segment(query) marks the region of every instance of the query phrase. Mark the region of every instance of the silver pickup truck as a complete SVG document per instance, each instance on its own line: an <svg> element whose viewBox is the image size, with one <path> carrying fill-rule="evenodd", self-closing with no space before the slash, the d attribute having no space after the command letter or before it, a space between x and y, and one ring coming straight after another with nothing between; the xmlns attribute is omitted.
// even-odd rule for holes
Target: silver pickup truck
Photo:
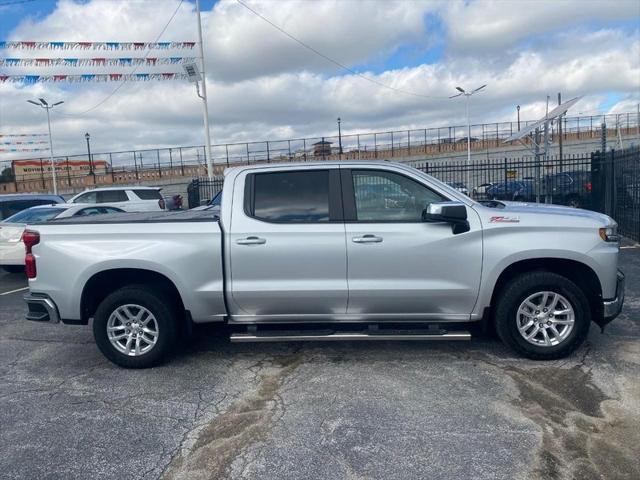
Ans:
<svg viewBox="0 0 640 480"><path fill-rule="evenodd" d="M30 291L26 296L29 320L92 325L96 343L105 356L118 365L131 368L153 366L166 358L182 332L188 332L193 323L226 322L232 341L347 340L468 340L473 322L492 328L509 347L532 359L555 359L569 354L585 340L592 320L602 327L619 314L624 298L624 275L618 271L618 240L615 221L603 214L565 207L506 202L478 203L445 184L409 166L385 162L324 162L318 163L249 166L227 169L220 207L202 211L113 214L32 225L23 237Z"/></svg>

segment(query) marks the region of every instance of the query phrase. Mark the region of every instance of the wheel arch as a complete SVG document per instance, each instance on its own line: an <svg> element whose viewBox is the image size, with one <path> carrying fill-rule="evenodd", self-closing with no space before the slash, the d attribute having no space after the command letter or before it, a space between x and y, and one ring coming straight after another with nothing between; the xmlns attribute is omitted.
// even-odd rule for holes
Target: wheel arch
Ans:
<svg viewBox="0 0 640 480"><path fill-rule="evenodd" d="M95 313L98 306L106 296L119 288L129 285L144 285L161 292L176 302L176 311L185 312L184 302L177 287L173 281L163 274L153 270L138 268L111 268L95 273L88 279L83 288L80 301L80 321L85 324Z"/></svg>
<svg viewBox="0 0 640 480"><path fill-rule="evenodd" d="M539 257L520 260L512 263L502 270L495 283L492 294L490 304L492 310L496 304L497 297L510 280L523 273L538 271L545 271L552 272L567 278L577 285L585 294L589 302L593 319L602 315L602 287L597 274L590 266L577 260L551 257Z"/></svg>

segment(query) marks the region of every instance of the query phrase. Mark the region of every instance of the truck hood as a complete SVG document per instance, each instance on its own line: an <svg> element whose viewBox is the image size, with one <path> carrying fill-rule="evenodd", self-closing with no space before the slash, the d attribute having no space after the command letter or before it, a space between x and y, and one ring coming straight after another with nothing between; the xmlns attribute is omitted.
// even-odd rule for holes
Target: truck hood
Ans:
<svg viewBox="0 0 640 480"><path fill-rule="evenodd" d="M616 225L615 221L607 215L592 211L558 205L508 201L499 201L504 204L504 208L492 208L484 207L483 210L484 217L491 223L497 224L502 223L519 223L525 219L531 221L539 225L555 225L561 223L567 226L590 223L602 227ZM485 216L489 212L489 219Z"/></svg>

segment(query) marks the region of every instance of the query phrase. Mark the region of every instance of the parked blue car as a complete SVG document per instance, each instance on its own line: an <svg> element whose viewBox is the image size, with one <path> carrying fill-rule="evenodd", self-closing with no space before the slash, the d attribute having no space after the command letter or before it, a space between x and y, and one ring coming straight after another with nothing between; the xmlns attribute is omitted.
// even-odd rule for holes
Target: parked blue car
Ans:
<svg viewBox="0 0 640 480"><path fill-rule="evenodd" d="M523 180L514 180L516 181L511 181L496 183L487 188L486 195L488 199L496 200L519 201L535 201L535 187L534 182Z"/></svg>

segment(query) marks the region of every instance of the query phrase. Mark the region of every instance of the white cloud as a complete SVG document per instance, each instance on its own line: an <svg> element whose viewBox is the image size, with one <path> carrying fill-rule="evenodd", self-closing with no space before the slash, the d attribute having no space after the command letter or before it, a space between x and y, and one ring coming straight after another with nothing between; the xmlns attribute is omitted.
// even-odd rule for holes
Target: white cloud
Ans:
<svg viewBox="0 0 640 480"><path fill-rule="evenodd" d="M640 96L640 34L611 26L590 29L567 18L568 7L555 7L558 2L540 3L524 27L521 9L503 1L499 23L489 14L497 9L493 3L456 3L453 7L439 2L251 2L254 8L316 48L349 65L377 63L402 45L413 44L420 48L430 41L424 20L425 13L442 12L450 37L444 56L434 63L364 74L396 88L427 94L441 99L418 98L379 87L356 76L342 72L289 39L234 2L226 0L204 14L212 132L215 143L335 134L337 116L341 116L345 132L434 127L464 122L464 100L447 98L456 86L472 87L487 83L487 89L471 99L472 122L515 120L515 104L521 104L521 119L539 118L544 112L546 94L554 101L559 90L565 99L578 95L588 95L573 112L598 110L612 90L625 98L618 108L632 108ZM64 107L53 113L57 153L84 153L84 133L89 130L96 152L203 143L201 110L193 86L183 82L127 83L100 108L80 117L62 115L86 110L104 99L117 85L112 83L72 85L42 84L27 86L0 84L0 130L18 132L47 131L43 112L25 103L28 98L65 99ZM178 4L175 0L149 3L101 1L79 4L64 0L52 15L42 20L25 20L10 36L14 39L50 40L153 41ZM185 3L161 40L195 40L195 18L191 3ZM521 49L502 55L499 48L475 56L464 42L498 45L535 35L539 36ZM605 19L618 19L629 6L625 2L604 15ZM452 20L469 22L469 34L452 27ZM579 19L591 19L596 8L586 1L588 13L580 13ZM541 22L539 10L556 19L554 26ZM485 34L476 28L480 21L488 22ZM569 27L548 35L541 35L558 29L561 24Z"/></svg>

